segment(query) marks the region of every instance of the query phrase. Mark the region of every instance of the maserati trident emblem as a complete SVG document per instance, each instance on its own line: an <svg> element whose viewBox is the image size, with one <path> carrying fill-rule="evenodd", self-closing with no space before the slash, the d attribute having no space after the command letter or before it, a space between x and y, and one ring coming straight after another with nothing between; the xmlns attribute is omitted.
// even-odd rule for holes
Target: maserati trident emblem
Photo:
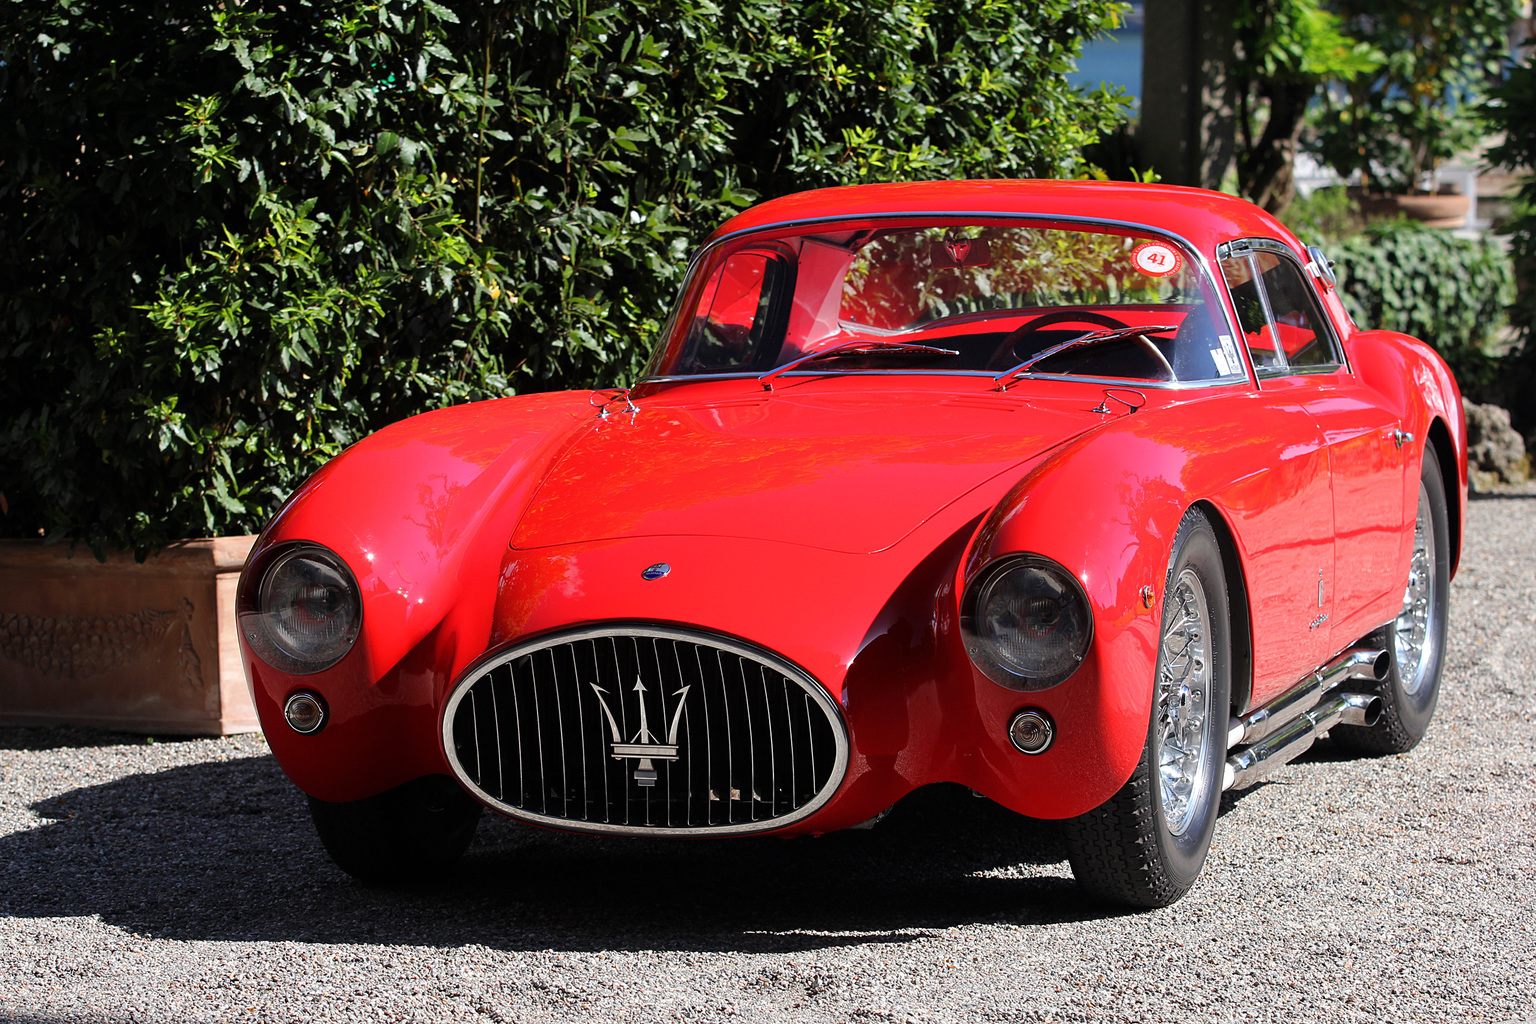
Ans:
<svg viewBox="0 0 1536 1024"><path fill-rule="evenodd" d="M675 761L679 758L677 740L689 686L685 685L673 694L678 702L668 730L666 743L659 743L648 727L645 694L648 692L638 676L633 690L639 695L639 728L631 741L625 742L619 725L606 699L606 691L595 683L589 684L596 693L610 727L612 757L616 760L639 759L633 778L642 787L654 787L658 777L653 760Z"/></svg>
<svg viewBox="0 0 1536 1024"><path fill-rule="evenodd" d="M643 579L650 581L658 580L668 575L671 571L671 566L666 563L656 563L643 570L641 574Z"/></svg>

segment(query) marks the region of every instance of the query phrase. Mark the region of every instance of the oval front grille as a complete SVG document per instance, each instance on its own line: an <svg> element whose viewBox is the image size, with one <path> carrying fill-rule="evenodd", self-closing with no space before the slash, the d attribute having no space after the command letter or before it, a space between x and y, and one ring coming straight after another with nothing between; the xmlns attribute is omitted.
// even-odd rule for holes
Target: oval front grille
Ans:
<svg viewBox="0 0 1536 1024"><path fill-rule="evenodd" d="M616 626L581 630L522 644L475 667L455 689L443 716L444 741L454 772L489 804L523 820L594 832L684 832L695 835L764 831L808 816L828 800L846 771L848 747L840 712L823 688L801 671L763 651L727 638L658 626Z"/></svg>

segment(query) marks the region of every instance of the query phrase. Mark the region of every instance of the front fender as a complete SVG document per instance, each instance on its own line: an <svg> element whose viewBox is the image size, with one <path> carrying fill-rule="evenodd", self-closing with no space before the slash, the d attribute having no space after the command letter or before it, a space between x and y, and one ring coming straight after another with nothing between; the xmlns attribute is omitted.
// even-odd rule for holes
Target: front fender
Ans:
<svg viewBox="0 0 1536 1024"><path fill-rule="evenodd" d="M319 471L297 491L259 538L241 581L242 595L276 546L300 540L323 544L347 562L361 590L363 624L357 643L335 667L312 676L277 671L256 657L241 636L241 651L265 733L284 768L304 790L323 799L354 798L359 790L380 791L420 775L444 770L440 750L415 738L435 732L416 728L418 715L431 715L449 681L486 648L503 551L548 462L595 418L584 393L565 392L494 400L430 412L396 423L359 442ZM321 692L331 712L328 726L315 736L298 736L284 725L280 705L299 687ZM383 709L396 728L353 728L350 723L367 712ZM360 765L368 765L367 778L353 778ZM367 755L376 746L383 757Z"/></svg>
<svg viewBox="0 0 1536 1024"><path fill-rule="evenodd" d="M1075 816L1103 803L1128 780L1143 751L1148 731L1164 584L1172 542L1183 514L1198 497L1183 483L1190 456L1182 445L1146 430L1164 418L1155 411L1128 415L1063 447L1028 474L988 518L967 555L959 584L967 585L996 559L1021 551L1044 555L1071 571L1083 586L1093 613L1095 635L1082 668L1061 684L1032 694L1008 692L972 668L977 707L1007 710L988 723L988 733L1000 736L1012 711L1029 705L1045 710L1057 725L1057 741L1047 753L1029 758L999 743L990 780L977 789L1018 812L1047 819ZM1142 598L1143 587L1153 588L1150 607Z"/></svg>

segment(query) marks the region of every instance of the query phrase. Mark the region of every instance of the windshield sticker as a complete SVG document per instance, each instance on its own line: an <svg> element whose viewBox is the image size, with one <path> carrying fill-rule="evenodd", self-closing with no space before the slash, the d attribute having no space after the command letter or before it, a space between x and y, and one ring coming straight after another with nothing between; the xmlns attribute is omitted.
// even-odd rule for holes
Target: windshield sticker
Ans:
<svg viewBox="0 0 1536 1024"><path fill-rule="evenodd" d="M1243 372L1241 362L1232 336L1227 334L1220 334L1219 338L1222 348L1226 353L1228 362L1234 374Z"/></svg>
<svg viewBox="0 0 1536 1024"><path fill-rule="evenodd" d="M1218 372L1221 376L1227 376L1233 373L1224 351L1218 347L1209 350L1213 361L1217 368Z"/></svg>
<svg viewBox="0 0 1536 1024"><path fill-rule="evenodd" d="M1146 242L1136 247L1131 254L1132 263L1140 272L1153 277L1164 277L1178 272L1182 265L1182 258L1173 246L1159 242Z"/></svg>

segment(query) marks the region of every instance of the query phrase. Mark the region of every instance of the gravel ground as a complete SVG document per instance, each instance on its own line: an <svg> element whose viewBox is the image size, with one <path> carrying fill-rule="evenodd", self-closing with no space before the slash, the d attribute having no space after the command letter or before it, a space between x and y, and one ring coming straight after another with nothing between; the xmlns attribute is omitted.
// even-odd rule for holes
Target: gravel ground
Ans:
<svg viewBox="0 0 1536 1024"><path fill-rule="evenodd" d="M723 1021L1357 1021L1536 1020L1536 534L1536 495L1474 501L1463 568L1454 585L1448 670L1436 724L1415 752L1377 760L1347 759L1324 742L1268 782L1228 799L1202 882L1177 906L1144 914L1107 913L1077 897L1057 834L950 786L915 793L875 830L815 839L654 843L570 837L488 821L460 870L431 890L404 893L364 889L333 868L317 844L300 796L285 780L259 738L163 742L76 730L0 729L0 1019L16 1021Z"/></svg>

